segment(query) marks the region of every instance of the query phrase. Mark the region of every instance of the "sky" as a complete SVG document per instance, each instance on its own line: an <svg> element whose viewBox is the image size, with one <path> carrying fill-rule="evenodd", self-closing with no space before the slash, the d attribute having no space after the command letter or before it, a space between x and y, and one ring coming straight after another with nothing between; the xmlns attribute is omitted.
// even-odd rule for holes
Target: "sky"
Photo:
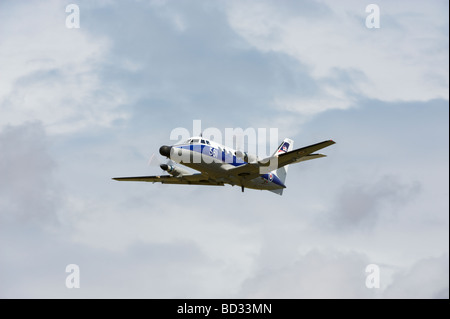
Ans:
<svg viewBox="0 0 450 319"><path fill-rule="evenodd" d="M449 298L449 26L447 1L376 1L380 11L380 28L367 28L367 3L355 0L249 1L149 1L5 1L0 1L0 283L0 298ZM169 135L178 126L193 132L193 120L201 120L202 128L254 128L277 129L279 141L288 136L297 148L332 138L337 143L321 151L329 157L290 166L283 195L247 189L243 194L239 187L214 187L115 182L111 177L161 174L160 168L147 165L150 156L162 145L174 144ZM66 265L79 265L80 288L68 288ZM67 28L68 4L78 5L80 28ZM367 265L379 266L379 288L367 288Z"/></svg>

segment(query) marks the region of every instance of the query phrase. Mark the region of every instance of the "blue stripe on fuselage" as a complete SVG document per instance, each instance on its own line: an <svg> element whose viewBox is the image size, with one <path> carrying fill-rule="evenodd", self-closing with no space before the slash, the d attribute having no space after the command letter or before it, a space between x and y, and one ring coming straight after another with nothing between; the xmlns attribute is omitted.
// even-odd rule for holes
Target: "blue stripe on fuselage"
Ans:
<svg viewBox="0 0 450 319"><path fill-rule="evenodd" d="M235 156L233 152L228 152L228 153L223 150L222 149L221 154L218 154L219 150L218 148L212 147L209 145L193 144L195 145L189 144L191 145L178 145L173 147L179 148L188 150L202 154L205 156L207 156L219 159L223 162L235 166L235 167L243 165L247 163L240 158ZM272 179L269 178L269 174L263 174L259 176L269 181L283 187L286 187L276 174L272 173ZM214 157L214 151L215 150L217 155Z"/></svg>
<svg viewBox="0 0 450 319"><path fill-rule="evenodd" d="M241 165L248 164L240 158L236 157L232 152L225 152L223 149L219 154L219 149L208 145L200 145L196 144L194 145L178 145L173 147L178 148L189 150L195 152L214 158L221 160L221 161L237 167Z"/></svg>

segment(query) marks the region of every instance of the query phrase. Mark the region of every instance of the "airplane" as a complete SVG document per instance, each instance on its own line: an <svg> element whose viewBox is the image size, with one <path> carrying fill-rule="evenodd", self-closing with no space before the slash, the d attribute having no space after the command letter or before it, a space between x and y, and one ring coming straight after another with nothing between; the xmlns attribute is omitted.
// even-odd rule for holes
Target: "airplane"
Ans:
<svg viewBox="0 0 450 319"><path fill-rule="evenodd" d="M169 184L204 185L211 186L223 186L227 184L240 186L243 193L245 188L270 191L279 195L283 194L288 167L288 165L318 158L326 157L326 155L314 153L319 150L336 143L332 140L328 140L315 144L293 150L293 140L285 138L272 156L261 160L257 156L249 154L240 150L235 150L200 136L188 138L185 142L170 146L166 145L160 146L159 153L169 159L169 163L162 163L159 167L170 175L127 177L114 177L113 180L120 181L136 181ZM198 171L200 173L192 173L175 164L180 164Z"/></svg>

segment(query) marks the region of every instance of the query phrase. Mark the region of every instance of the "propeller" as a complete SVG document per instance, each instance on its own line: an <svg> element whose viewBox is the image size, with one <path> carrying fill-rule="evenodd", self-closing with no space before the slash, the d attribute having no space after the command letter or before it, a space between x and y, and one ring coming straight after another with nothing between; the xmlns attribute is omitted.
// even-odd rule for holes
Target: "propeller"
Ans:
<svg viewBox="0 0 450 319"><path fill-rule="evenodd" d="M177 163L169 159L167 161L163 162L159 159L159 157L154 154L153 153L148 162L148 166L158 166L164 171L175 177L181 177L184 175L188 175L191 173L190 172L176 165Z"/></svg>
<svg viewBox="0 0 450 319"><path fill-rule="evenodd" d="M243 142L243 136L242 134L238 134L233 136L234 140L234 144L236 145L236 156L242 159L244 159L245 155L245 151L244 153L242 146Z"/></svg>
<svg viewBox="0 0 450 319"><path fill-rule="evenodd" d="M149 159L148 164L148 166L159 167L164 171L167 171L169 168L169 166L173 166L174 164L174 162L173 161L169 159L165 162L162 162L157 155L156 156L154 152Z"/></svg>
<svg viewBox="0 0 450 319"><path fill-rule="evenodd" d="M234 137L236 148L236 155L239 159L240 157L244 162L248 162L248 163L257 161L258 160L258 156L256 155L250 154L244 151L243 146L243 144L244 138L242 133L238 133L238 135L234 135Z"/></svg>

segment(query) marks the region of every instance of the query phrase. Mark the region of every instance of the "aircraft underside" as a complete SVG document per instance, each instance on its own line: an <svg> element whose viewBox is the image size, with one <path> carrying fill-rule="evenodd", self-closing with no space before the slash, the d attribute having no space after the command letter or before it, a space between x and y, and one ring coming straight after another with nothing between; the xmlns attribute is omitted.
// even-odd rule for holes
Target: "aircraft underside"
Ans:
<svg viewBox="0 0 450 319"><path fill-rule="evenodd" d="M191 168L199 171L210 178L223 183L228 184L235 186L235 185L251 189L264 190L270 190L281 189L286 188L273 182L275 177L273 173L264 174L260 176L250 180L246 180L235 176L227 176L223 173L226 172L227 165L231 165L224 163L206 163L202 162L200 163L181 163L181 164Z"/></svg>

